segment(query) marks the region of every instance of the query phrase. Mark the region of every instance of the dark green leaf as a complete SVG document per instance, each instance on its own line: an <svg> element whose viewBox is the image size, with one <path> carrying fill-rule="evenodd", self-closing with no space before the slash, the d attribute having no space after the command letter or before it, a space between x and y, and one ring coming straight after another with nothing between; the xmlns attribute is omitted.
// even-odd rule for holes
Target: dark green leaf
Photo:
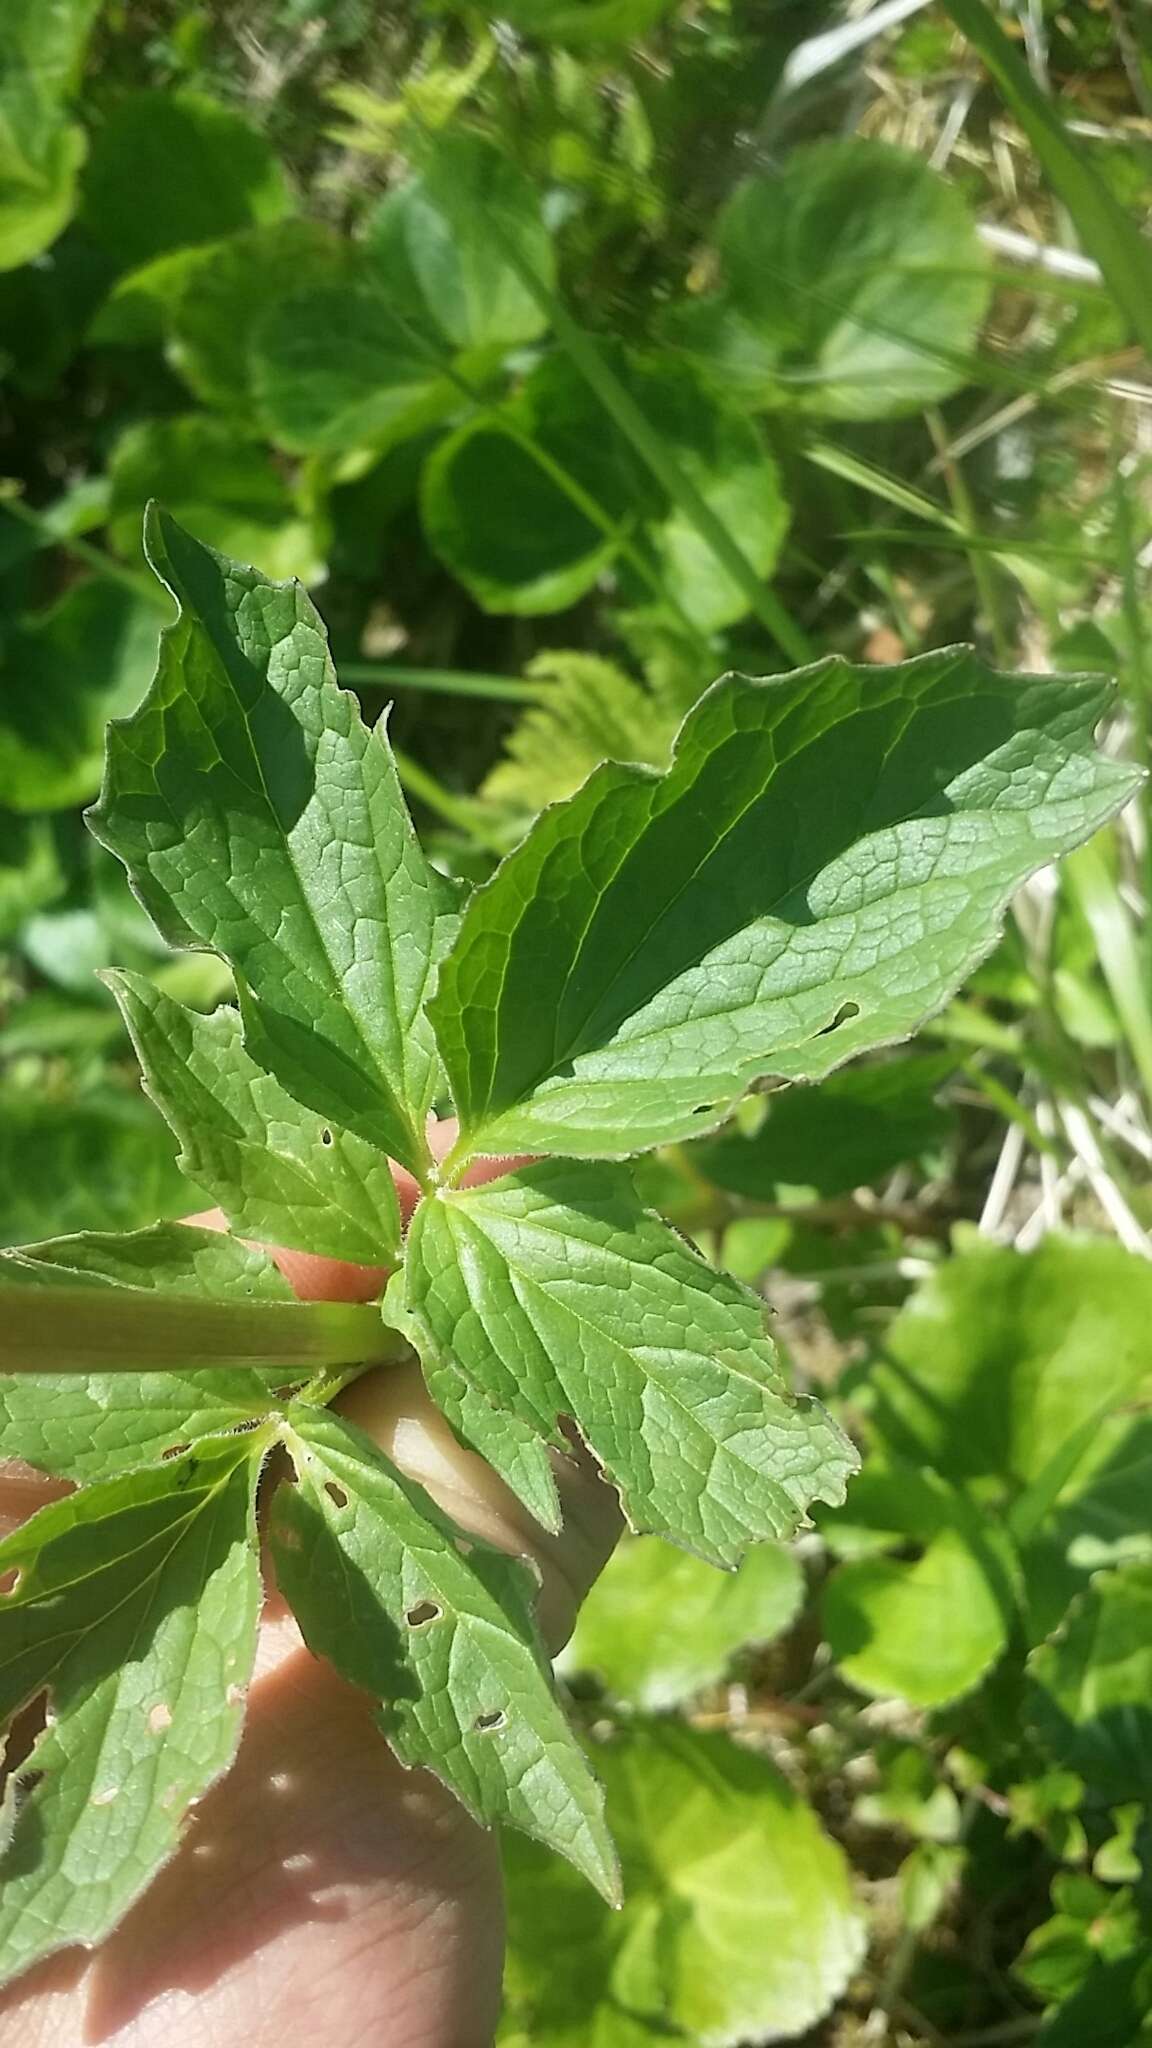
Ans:
<svg viewBox="0 0 1152 2048"><path fill-rule="evenodd" d="M170 943L215 947L238 972L247 1048L298 1100L418 1170L425 1156L424 1122L438 1085L435 1048L421 1008L430 973L449 934L454 890L428 867L412 831L383 728L365 729L353 700L336 688L322 623L299 585L276 585L200 546L163 514L154 514L149 527L150 557L180 605L180 618L163 635L157 681L136 718L111 729L104 793L92 819L96 836L123 860L141 900Z"/></svg>
<svg viewBox="0 0 1152 2048"><path fill-rule="evenodd" d="M202 413L192 413L149 420L128 427L114 446L109 463L111 490L109 530L114 543L126 557L141 559L140 538L146 505L156 498L200 539L242 560L258 558L269 574L313 581L322 569L313 523L302 511L266 445L232 422Z"/></svg>
<svg viewBox="0 0 1152 2048"><path fill-rule="evenodd" d="M1057 1761L1084 1779L1094 1804L1113 1805L1136 1798L1152 1802L1152 1566L1140 1563L1097 1575L1076 1602L1055 1638L1034 1652L1028 1666L1030 1680L1029 1715L1046 1748Z"/></svg>
<svg viewBox="0 0 1152 2048"><path fill-rule="evenodd" d="M0 779L5 803L22 813L68 808L91 797L99 786L106 721L134 710L146 690L153 670L159 626L158 609L114 583L95 579L75 586L45 611L19 620L4 638L0 663Z"/></svg>
<svg viewBox="0 0 1152 2048"><path fill-rule="evenodd" d="M765 1120L753 1137L735 1133L697 1144L692 1150L693 1165L719 1186L755 1200L777 1200L780 1185L811 1187L825 1199L874 1182L903 1162L915 1159L941 1143L950 1121L936 1100L937 1091L956 1066L955 1054L915 1054L830 1075L816 1086L783 1090L769 1097Z"/></svg>
<svg viewBox="0 0 1152 2048"><path fill-rule="evenodd" d="M1132 770L1096 757L1091 736L1108 694L1096 679L998 677L963 648L889 668L853 668L835 658L782 679L722 678L686 719L667 775L607 764L571 800L548 811L469 906L430 1007L469 1148L621 1156L713 1126L758 1076L819 1077L855 1053L905 1036L935 1010L992 945L1005 902L1029 873L1083 838L1122 804L1136 783Z"/></svg>
<svg viewBox="0 0 1152 2048"><path fill-rule="evenodd" d="M233 231L278 218L287 208L289 195L284 177L266 140L243 117L226 106L196 93L140 90L123 97L98 135L83 180L83 220L89 231L123 269L134 268L167 251L215 240Z"/></svg>

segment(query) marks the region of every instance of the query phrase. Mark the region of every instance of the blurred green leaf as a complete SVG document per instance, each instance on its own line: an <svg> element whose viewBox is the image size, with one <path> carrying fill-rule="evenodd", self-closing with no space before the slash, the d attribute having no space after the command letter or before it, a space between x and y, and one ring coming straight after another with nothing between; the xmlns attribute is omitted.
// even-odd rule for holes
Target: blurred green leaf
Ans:
<svg viewBox="0 0 1152 2048"><path fill-rule="evenodd" d="M70 118L70 105L90 33L103 0L5 0L0 59L0 271L9 270L34 258L54 241L73 213L77 176L87 150L84 130Z"/></svg>
<svg viewBox="0 0 1152 2048"><path fill-rule="evenodd" d="M1097 1575L1075 1603L1054 1639L1035 1651L1029 1661L1029 1715L1049 1753L1084 1780L1092 1801L1112 1806L1137 1797L1152 1804L1152 1565L1137 1563Z"/></svg>
<svg viewBox="0 0 1152 2048"><path fill-rule="evenodd" d="M505 1844L512 1938L502 2048L634 2048L668 2038L728 2047L750 2039L792 2039L816 2023L843 1989L864 1952L865 1932L841 1852L823 1833L810 1807L771 1764L725 1739L668 1722L621 1733L595 1753L620 1847L624 1879L624 1910L615 1917L582 1892L562 1867L516 1841Z"/></svg>
<svg viewBox="0 0 1152 2048"><path fill-rule="evenodd" d="M817 1084L778 1091L768 1097L765 1120L753 1136L735 1132L691 1146L693 1164L718 1186L754 1200L777 1200L780 1185L809 1186L826 1199L874 1182L904 1162L914 1160L941 1143L949 1128L949 1117L935 1100L940 1087L956 1066L954 1054L909 1054L877 1064L856 1066L830 1075Z"/></svg>
<svg viewBox="0 0 1152 2048"><path fill-rule="evenodd" d="M866 420L913 412L957 389L970 376L967 361L989 300L988 264L962 197L915 156L878 141L856 137L810 144L794 151L777 177L750 179L735 192L715 230L724 283L718 295L674 308L665 325L669 338L698 358L711 374L758 406L785 406L827 417Z"/></svg>
<svg viewBox="0 0 1152 2048"><path fill-rule="evenodd" d="M76 1099L10 1091L0 1095L0 1245L11 1245L86 1228L131 1229L203 1206L175 1165L175 1147L156 1111L136 1096L107 1089Z"/></svg>
<svg viewBox="0 0 1152 2048"><path fill-rule="evenodd" d="M427 336L423 316L409 317L399 305L388 280L363 260L337 282L315 282L276 300L255 326L249 353L252 387L261 420L274 441L292 451L344 454L359 447L383 449L444 420L461 402L459 392L445 374L447 360L442 344Z"/></svg>
<svg viewBox="0 0 1152 2048"><path fill-rule="evenodd" d="M279 304L315 283L323 286L344 268L345 245L327 228L311 222L288 219L239 232L211 247L165 261L183 266L174 283L166 326L170 358L195 395L207 404L252 422L254 348L257 331ZM131 289L133 278L124 279L116 297Z"/></svg>
<svg viewBox="0 0 1152 2048"><path fill-rule="evenodd" d="M387 265L399 231L428 312L450 344L457 349L505 348L535 339L546 325L540 307L503 254L492 220L498 216L500 235L511 237L524 258L544 281L552 283L554 272L552 244L542 214L538 187L497 147L474 133L446 130L424 140L418 156L419 173L388 198L369 229L369 247L375 234L381 263Z"/></svg>
<svg viewBox="0 0 1152 2048"><path fill-rule="evenodd" d="M155 498L199 538L242 560L258 560L270 575L314 582L322 570L318 536L264 442L219 415L192 412L172 417L147 419L124 429L108 460L111 491L109 530L113 543L127 558L142 560L141 535L145 506Z"/></svg>
<svg viewBox="0 0 1152 2048"><path fill-rule="evenodd" d="M1152 1390L1152 1362L1146 1338L1152 1314L1152 1266L1114 1242L1051 1238L1029 1255L974 1241L923 1284L886 1335L882 1355L869 1371L879 1429L887 1441L960 1481L994 1474L1020 1488L1038 1480L1080 1430L1091 1432L1073 1472L1067 1476L1071 1491L1080 1493L1134 1425L1123 1405Z"/></svg>
<svg viewBox="0 0 1152 2048"><path fill-rule="evenodd" d="M89 799L99 787L106 722L134 710L146 690L154 664L160 617L155 607L111 582L94 579L77 584L44 612L18 620L0 639L0 802L21 813L64 809Z"/></svg>
<svg viewBox="0 0 1152 2048"><path fill-rule="evenodd" d="M82 218L89 232L122 270L134 269L165 252L215 240L231 232L276 219L288 209L290 191L270 146L258 130L230 108L198 93L139 90L120 100L95 138L83 179Z"/></svg>
<svg viewBox="0 0 1152 2048"><path fill-rule="evenodd" d="M779 1544L763 1544L749 1551L735 1571L727 1575L655 1538L632 1538L620 1545L582 1608L564 1663L565 1671L595 1673L612 1696L630 1706L653 1711L675 1705L723 1677L734 1655L745 1646L769 1643L791 1624L803 1599L803 1573L793 1553Z"/></svg>

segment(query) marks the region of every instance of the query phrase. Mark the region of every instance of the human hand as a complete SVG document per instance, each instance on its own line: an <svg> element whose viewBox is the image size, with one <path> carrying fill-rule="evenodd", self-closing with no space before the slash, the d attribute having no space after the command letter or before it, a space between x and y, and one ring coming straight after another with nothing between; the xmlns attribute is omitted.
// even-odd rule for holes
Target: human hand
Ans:
<svg viewBox="0 0 1152 2048"><path fill-rule="evenodd" d="M82 2048L113 2041L121 2048L274 2048L311 2037L329 2048L484 2048L491 2041L499 2008L504 1933L497 1845L429 1774L402 1770L388 1750L367 1699L304 1649L294 1619L270 1587L240 1750L234 1767L195 1808L177 1856L107 1942L92 1954L74 1949L44 1963L0 1996L0 2036L5 2048ZM540 1617L551 1650L563 1645L581 1600L615 1544L622 1523L616 1497L587 1459L555 1458L566 1526L554 1539L539 1528L491 1470L456 1442L412 1365L375 1371L348 1388L338 1404L468 1532L535 1559L541 1571ZM275 1251L276 1262L301 1299L368 1300L381 1291L383 1272L291 1251ZM0 1468L0 1530L65 1489L17 1465ZM401 1208L409 1215L419 1191L397 1168ZM509 1161L485 1161L471 1177L487 1180L508 1169ZM444 1123L431 1133L438 1154L451 1144L456 1128ZM219 1211L187 1220L224 1229Z"/></svg>

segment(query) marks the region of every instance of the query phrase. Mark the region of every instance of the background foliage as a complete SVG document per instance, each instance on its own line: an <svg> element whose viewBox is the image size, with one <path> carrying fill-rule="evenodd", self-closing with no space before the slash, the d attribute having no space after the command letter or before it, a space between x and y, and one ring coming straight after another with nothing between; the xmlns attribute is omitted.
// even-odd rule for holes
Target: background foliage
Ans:
<svg viewBox="0 0 1152 2048"><path fill-rule="evenodd" d="M727 666L764 674L830 651L881 661L970 638L1004 667L1120 670L1124 692L1107 744L1144 760L1148 735L1148 371L1152 262L1139 228L1152 195L1152 47L1139 9L1123 5L806 6L781 0L508 0L497 23L469 7L245 5L13 0L0 69L0 1242L175 1216L188 1202L97 969L114 962L209 1010L224 990L214 961L166 954L78 815L96 789L103 725L142 696L163 615L139 554L142 507L154 495L202 538L315 589L343 678L391 717L403 775L441 866L474 878L605 755L661 763L684 709ZM1152 2038L1150 1393L1152 1058L1145 821L1138 806L1021 899L998 952L920 1044L748 1105L725 1132L646 1161L652 1199L771 1302L798 1379L819 1388L865 1447L863 1476L794 1551L763 1545L730 1577L644 1538L624 1544L587 1606L565 1663L575 1710L606 1781L628 1889L620 1916L527 1843L507 1844L513 1933L504 2039L543 2048L682 2042L1133 2043Z"/></svg>

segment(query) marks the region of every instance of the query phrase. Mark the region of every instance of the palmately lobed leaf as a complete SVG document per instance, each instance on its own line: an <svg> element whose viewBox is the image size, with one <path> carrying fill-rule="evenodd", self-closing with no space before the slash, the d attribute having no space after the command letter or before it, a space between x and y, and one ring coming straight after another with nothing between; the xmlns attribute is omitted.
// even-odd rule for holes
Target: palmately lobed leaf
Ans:
<svg viewBox="0 0 1152 2048"><path fill-rule="evenodd" d="M857 1052L905 1037L935 1011L993 945L1006 901L1030 873L1087 837L1133 793L1139 773L1096 754L1092 734L1109 701L1109 686L1096 677L1011 678L988 670L972 650L960 647L887 668L859 668L834 657L785 677L722 677L685 720L666 776L609 763L541 819L470 903L429 1005L469 1149L619 1157L712 1128L759 1077L818 1078Z"/></svg>
<svg viewBox="0 0 1152 2048"><path fill-rule="evenodd" d="M569 1416L619 1490L632 1527L662 1533L718 1563L735 1563L752 1543L794 1533L815 1498L838 1503L857 1460L849 1442L817 1402L790 1394L764 1327L764 1303L739 1283L708 1265L688 1243L638 1201L626 1168L545 1160L480 1187L444 1191L423 1201L410 1228L405 1268L407 1309L414 1338L433 1369L447 1361L478 1396L458 1419L470 1441L532 1508L524 1480L524 1431L535 1435L542 1464L546 1445L566 1446L560 1418ZM510 1414L522 1428L513 1445L504 1424Z"/></svg>
<svg viewBox="0 0 1152 2048"><path fill-rule="evenodd" d="M237 972L248 1052L303 1103L412 1167L424 1160L423 1126L439 1081L435 1048L422 1005L432 966L452 927L456 891L428 866L413 833L383 728L366 729L353 698L337 688L321 620L299 585L275 584L202 546L154 508L145 529L150 560L179 605L179 618L162 634L158 677L136 715L110 727L105 789L89 820L98 839L121 859L144 906L170 943L219 950Z"/></svg>

